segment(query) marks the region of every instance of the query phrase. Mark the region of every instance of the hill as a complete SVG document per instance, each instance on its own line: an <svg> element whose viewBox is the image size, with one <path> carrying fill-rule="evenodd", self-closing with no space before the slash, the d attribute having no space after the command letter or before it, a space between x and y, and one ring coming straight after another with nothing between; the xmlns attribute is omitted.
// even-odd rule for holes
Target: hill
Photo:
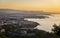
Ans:
<svg viewBox="0 0 60 38"><path fill-rule="evenodd" d="M7 14L5 13L9 14L13 13L11 14L28 14L39 15L44 14L51 15L49 13L41 11L29 11L23 10L19 10L7 9L0 9L0 14Z"/></svg>

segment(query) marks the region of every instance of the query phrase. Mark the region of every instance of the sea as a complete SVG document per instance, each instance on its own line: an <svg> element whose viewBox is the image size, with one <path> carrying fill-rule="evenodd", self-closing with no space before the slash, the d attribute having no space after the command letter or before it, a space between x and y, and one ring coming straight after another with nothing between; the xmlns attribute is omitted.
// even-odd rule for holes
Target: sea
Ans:
<svg viewBox="0 0 60 38"><path fill-rule="evenodd" d="M43 30L48 32L52 32L53 26L54 24L59 25L60 25L60 14L53 14L49 15L49 18L42 19L40 19L36 18L38 19L34 18L25 18L25 20L33 21L38 23L41 24L36 27L36 28L40 30Z"/></svg>

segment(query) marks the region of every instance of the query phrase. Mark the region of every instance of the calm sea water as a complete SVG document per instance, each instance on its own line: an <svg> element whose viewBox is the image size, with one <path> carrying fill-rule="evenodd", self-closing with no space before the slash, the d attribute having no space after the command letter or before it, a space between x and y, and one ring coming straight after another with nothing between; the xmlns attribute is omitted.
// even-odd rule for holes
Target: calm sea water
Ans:
<svg viewBox="0 0 60 38"><path fill-rule="evenodd" d="M51 14L53 15L49 16L51 18L41 19L34 19L30 18L29 20L29 18L25 20L33 21L38 23L41 24L36 27L37 28L41 30L44 30L50 32L51 32L51 28L52 29L54 24L55 24L59 25L60 23L60 14Z"/></svg>

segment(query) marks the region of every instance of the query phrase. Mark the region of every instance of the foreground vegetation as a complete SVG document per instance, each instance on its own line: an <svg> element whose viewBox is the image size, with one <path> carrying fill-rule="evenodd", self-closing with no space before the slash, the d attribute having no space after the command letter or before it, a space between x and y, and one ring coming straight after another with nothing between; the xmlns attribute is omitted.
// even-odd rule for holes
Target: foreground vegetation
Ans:
<svg viewBox="0 0 60 38"><path fill-rule="evenodd" d="M34 35L32 36L28 35L30 36L26 35L20 36L22 35L18 33L20 32L15 31L17 32L13 31L11 35L10 29L14 30L14 29L17 30L20 28L16 27L16 28L13 26L9 26L5 25L1 26L6 30L4 31L0 31L0 38L59 38L60 34L60 26L58 26L55 24L53 25L54 27L53 31L52 29L53 33L51 33L41 30L36 29L32 30L28 30L26 31L30 33L34 33ZM10 27L11 27L12 28L10 28ZM9 35L9 33L10 33L10 34Z"/></svg>
<svg viewBox="0 0 60 38"><path fill-rule="evenodd" d="M0 33L0 38L58 38L55 34L51 33L41 30L36 29L32 31L29 32L35 32L37 34L34 36L30 36L24 35L26 36L22 36L18 35L20 36L15 36L7 35L4 33Z"/></svg>

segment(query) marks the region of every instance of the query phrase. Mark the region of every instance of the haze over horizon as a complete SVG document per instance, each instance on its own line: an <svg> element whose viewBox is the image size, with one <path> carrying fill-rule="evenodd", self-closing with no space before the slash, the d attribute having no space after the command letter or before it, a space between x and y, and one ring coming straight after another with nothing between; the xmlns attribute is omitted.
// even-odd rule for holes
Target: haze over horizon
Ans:
<svg viewBox="0 0 60 38"><path fill-rule="evenodd" d="M0 9L9 9L22 10L27 10L38 11L51 12L60 13L60 0L0 0Z"/></svg>

